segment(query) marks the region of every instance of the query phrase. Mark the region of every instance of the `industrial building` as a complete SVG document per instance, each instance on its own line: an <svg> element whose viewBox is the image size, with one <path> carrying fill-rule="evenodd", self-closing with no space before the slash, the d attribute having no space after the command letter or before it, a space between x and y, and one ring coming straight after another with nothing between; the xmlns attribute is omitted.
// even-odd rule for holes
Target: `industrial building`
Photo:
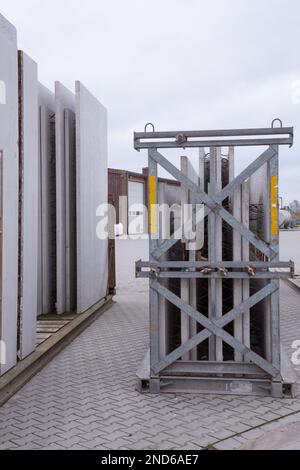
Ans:
<svg viewBox="0 0 300 470"><path fill-rule="evenodd" d="M108 186L109 198L112 202L116 210L116 224L122 224L122 235L140 235L149 233L148 217L144 210L145 206L149 210L148 187L148 168L143 168L143 173L139 173L109 168L108 173ZM175 179L158 178L159 191L166 190L169 196L169 201L180 202L178 194L179 184Z"/></svg>

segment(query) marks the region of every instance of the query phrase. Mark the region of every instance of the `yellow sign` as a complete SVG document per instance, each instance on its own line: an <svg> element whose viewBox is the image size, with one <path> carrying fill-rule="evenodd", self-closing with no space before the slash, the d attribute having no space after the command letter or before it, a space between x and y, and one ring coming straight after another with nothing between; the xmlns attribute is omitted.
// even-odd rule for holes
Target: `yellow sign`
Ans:
<svg viewBox="0 0 300 470"><path fill-rule="evenodd" d="M278 188L278 177L276 176L272 176L271 179L271 230L272 236L278 236L279 232L279 226L278 201L278 195L279 197Z"/></svg>
<svg viewBox="0 0 300 470"><path fill-rule="evenodd" d="M157 232L157 180L155 176L150 176L150 186L149 190L150 196L150 233L152 234L156 234Z"/></svg>

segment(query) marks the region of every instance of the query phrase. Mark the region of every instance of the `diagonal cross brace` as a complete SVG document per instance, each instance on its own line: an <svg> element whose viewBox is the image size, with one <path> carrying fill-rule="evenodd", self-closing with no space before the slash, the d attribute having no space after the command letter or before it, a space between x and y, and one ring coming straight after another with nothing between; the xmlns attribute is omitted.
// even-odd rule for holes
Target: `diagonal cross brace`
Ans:
<svg viewBox="0 0 300 470"><path fill-rule="evenodd" d="M157 280L151 285L154 290L205 327L206 329L189 340L183 345L164 358L161 362L152 366L153 373L157 374L177 360L181 358L183 354L189 351L211 336L214 335L221 337L227 344L241 352L244 356L250 360L273 377L277 377L280 372L271 364L226 332L223 328L244 313L249 309L265 298L278 290L278 286L273 282L252 296L233 310L216 321L207 318L160 284Z"/></svg>
<svg viewBox="0 0 300 470"><path fill-rule="evenodd" d="M269 258L272 259L277 256L276 251L269 247L267 243L258 238L252 231L247 228L234 217L221 205L222 201L228 197L245 179L250 177L263 163L271 159L276 153L274 149L270 147L265 152L222 191L215 198L210 196L206 193L199 190L198 186L195 184L155 149L151 151L151 157L189 190L195 194L196 198L196 202L206 204L205 216L211 211L215 212L233 228L236 230L254 246ZM166 251L172 247L178 240L169 240L156 250L153 255L157 259Z"/></svg>
<svg viewBox="0 0 300 470"><path fill-rule="evenodd" d="M224 200L235 192L239 187L243 183L251 176L260 168L269 161L276 155L276 151L271 147L270 147L264 152L253 162L244 170L231 182L219 193L215 196L215 201L221 204Z"/></svg>

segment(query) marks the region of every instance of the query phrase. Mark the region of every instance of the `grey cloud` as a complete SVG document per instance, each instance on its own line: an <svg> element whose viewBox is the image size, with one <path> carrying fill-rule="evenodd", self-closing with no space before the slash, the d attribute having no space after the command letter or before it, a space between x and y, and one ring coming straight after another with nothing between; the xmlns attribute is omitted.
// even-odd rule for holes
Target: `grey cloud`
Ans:
<svg viewBox="0 0 300 470"><path fill-rule="evenodd" d="M112 0L108 2L100 0L27 0L23 2L15 0L1 0L1 12L18 27L19 45L38 62L40 78L50 88L56 78L72 88L75 79L81 79L109 110L110 138L110 166L140 169L146 162L145 156L136 154L132 147L132 134L134 130L141 130L147 121L153 120L159 129L238 127L268 126L274 117L280 116L287 125L295 125L295 147L290 150L283 148L281 162L281 190L286 200L300 199L298 179L291 175L290 168L300 177L298 159L300 147L298 133L300 126L300 106L292 103L292 82L300 79L300 63L297 51L300 41L300 0L253 0L249 2L238 0L154 0L150 2L133 0ZM246 154L243 164L248 160Z"/></svg>

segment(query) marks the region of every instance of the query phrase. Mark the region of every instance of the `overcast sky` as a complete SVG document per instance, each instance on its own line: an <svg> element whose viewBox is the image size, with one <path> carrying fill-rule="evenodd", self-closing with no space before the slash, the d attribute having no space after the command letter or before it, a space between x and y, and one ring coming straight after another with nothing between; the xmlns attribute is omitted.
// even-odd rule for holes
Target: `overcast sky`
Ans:
<svg viewBox="0 0 300 470"><path fill-rule="evenodd" d="M284 148L281 154L281 192L286 202L300 198L300 4L298 0L68 0L0 0L0 12L17 27L19 47L39 63L39 80L52 89L55 79L74 90L74 80L81 80L107 108L109 113L109 164L113 167L139 170L146 165L146 155L133 151L133 130L142 131L146 122L153 121L157 130L181 130L256 127L268 127L274 117L280 117L286 126L295 126L295 144L292 149Z"/></svg>

